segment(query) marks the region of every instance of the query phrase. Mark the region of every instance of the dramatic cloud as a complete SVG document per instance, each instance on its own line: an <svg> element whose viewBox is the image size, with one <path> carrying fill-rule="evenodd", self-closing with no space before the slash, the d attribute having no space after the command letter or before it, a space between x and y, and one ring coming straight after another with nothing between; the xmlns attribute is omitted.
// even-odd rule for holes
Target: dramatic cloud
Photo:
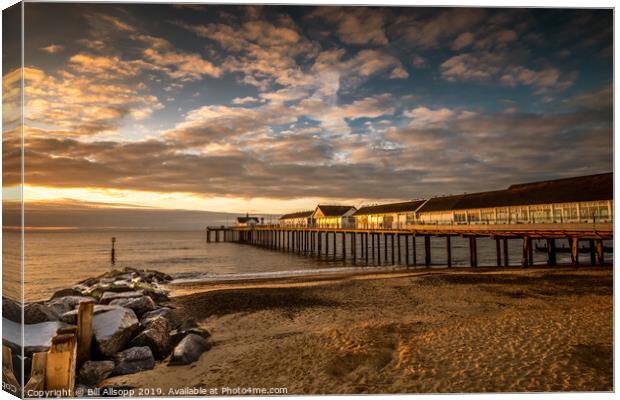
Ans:
<svg viewBox="0 0 620 400"><path fill-rule="evenodd" d="M27 38L36 44L23 69L26 170L26 184L64 193L76 190L117 191L131 203L137 190L155 196L192 197L208 210L210 198L235 199L246 204L257 198L290 202L294 199L409 199L445 193L492 189L519 182L612 170L613 75L608 51L612 43L610 10L568 10L445 8L218 6L117 5L113 7L52 3L32 3L30 15L37 15L41 25L33 27ZM21 70L15 66L5 67L3 81L5 185L20 183ZM54 19L43 18L51 8L58 7Z"/></svg>

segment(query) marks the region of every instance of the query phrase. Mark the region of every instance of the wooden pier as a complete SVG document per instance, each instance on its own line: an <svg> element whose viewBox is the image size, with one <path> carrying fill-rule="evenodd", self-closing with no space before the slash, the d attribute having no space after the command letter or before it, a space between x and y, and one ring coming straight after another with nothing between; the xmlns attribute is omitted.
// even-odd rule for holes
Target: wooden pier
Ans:
<svg viewBox="0 0 620 400"><path fill-rule="evenodd" d="M355 265L418 265L418 258L416 254L416 240L422 240L424 252L423 265L428 267L432 265L431 237L445 239L445 265L451 267L453 263L451 238L456 237L468 238L469 243L469 266L478 267L477 239L482 238L490 238L496 241L496 266L510 266L508 240L518 240L522 241L521 266L526 267L533 264L533 250L532 240L537 239L546 241L548 265L557 265L556 242L562 240L567 242L570 249L572 265L579 265L579 244L587 241L592 265L605 265L603 240L613 239L613 225L609 222L604 224L527 224L429 225L423 224L410 226L405 229L375 229L296 227L266 225L250 227L209 227L206 232L207 242L233 242L258 246L265 248L308 256L316 256L329 259L348 261Z"/></svg>

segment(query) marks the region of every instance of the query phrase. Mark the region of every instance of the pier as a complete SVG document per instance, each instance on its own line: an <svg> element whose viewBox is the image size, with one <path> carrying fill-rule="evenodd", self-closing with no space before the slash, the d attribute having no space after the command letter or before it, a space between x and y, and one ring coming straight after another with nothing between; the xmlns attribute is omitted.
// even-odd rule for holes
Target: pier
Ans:
<svg viewBox="0 0 620 400"><path fill-rule="evenodd" d="M521 268L533 265L533 240L544 240L547 248L547 264L552 266L557 264L557 248L560 241L570 249L571 261L572 265L579 266L580 244L587 243L591 265L605 265L605 258L603 240L613 239L613 223L588 224L576 223L574 224L465 224L443 225L418 224L410 226L405 229L373 229L306 227L293 227L273 225L218 227L208 227L206 231L207 242L232 242L257 246L277 251L287 252L310 257L320 257L337 260L348 261L355 265L391 265L420 266L416 252L416 240L423 242L423 266L430 267L433 260L431 248L431 238L440 238L445 241L445 260L440 260L448 267L452 267L452 248L451 239L455 237L467 238L469 242L469 266L479 267L477 248L478 239L485 238L495 240L496 250L496 262L494 266L510 266L508 240L518 240L522 243Z"/></svg>

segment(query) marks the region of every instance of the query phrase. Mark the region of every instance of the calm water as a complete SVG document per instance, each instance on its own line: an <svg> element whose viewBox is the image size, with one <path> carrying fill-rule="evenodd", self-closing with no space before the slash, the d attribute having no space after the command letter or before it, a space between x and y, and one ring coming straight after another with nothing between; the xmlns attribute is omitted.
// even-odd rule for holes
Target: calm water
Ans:
<svg viewBox="0 0 620 400"><path fill-rule="evenodd" d="M341 246L337 245L337 260L333 260L333 254L323 259L312 258L233 243L205 243L204 232L124 231L119 232L101 231L97 232L89 231L78 232L57 231L53 232L27 232L25 240L25 298L27 302L46 299L57 289L71 286L79 280L106 272L111 269L110 258L111 237L116 236L116 269L126 266L155 269L167 273L180 280L210 280L292 275L314 272L326 272L352 269L363 271L366 267L356 266L342 261L340 253ZM495 265L495 242L490 239L478 239L478 262L480 266ZM457 266L467 266L469 262L468 239L452 238L452 249L453 264ZM445 262L445 238L433 238L431 242L433 266L444 266ZM509 240L510 265L518 265L520 261L521 240ZM416 244L418 265L424 261L423 240L417 239ZM19 274L5 270L3 277L6 283L19 278ZM546 253L534 252L535 263L545 263ZM9 250L6 246L11 243L14 233L4 232L5 251ZM558 262L570 262L569 254L558 254ZM589 254L581 254L584 263L589 260ZM565 241L558 241L558 246L566 245ZM334 250L330 241L330 254ZM405 253L403 240L403 258ZM606 256L611 261L611 255Z"/></svg>

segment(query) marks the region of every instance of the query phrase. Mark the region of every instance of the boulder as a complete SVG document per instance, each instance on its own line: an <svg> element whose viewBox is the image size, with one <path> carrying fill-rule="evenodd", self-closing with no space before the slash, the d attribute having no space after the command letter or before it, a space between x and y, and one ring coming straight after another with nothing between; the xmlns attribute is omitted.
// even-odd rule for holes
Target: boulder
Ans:
<svg viewBox="0 0 620 400"><path fill-rule="evenodd" d="M95 298L88 296L64 296L49 301L44 304L51 309L60 316L61 315L76 308L80 302L85 301L96 302Z"/></svg>
<svg viewBox="0 0 620 400"><path fill-rule="evenodd" d="M143 297L129 298L122 298L113 300L109 302L109 305L115 305L124 307L132 309L139 317L146 313L155 309L156 305L154 301L149 297L147 296L141 296Z"/></svg>
<svg viewBox="0 0 620 400"><path fill-rule="evenodd" d="M107 304L114 300L120 299L124 299L141 297L145 294L141 291L116 292L109 292L105 291L101 297L100 302L102 304Z"/></svg>
<svg viewBox="0 0 620 400"><path fill-rule="evenodd" d="M20 323L22 319L22 310L21 303L13 300L7 297L2 296L2 317L11 321L15 322Z"/></svg>
<svg viewBox="0 0 620 400"><path fill-rule="evenodd" d="M183 321L176 311L172 309L167 307L163 307L146 313L142 316L141 325L145 327L148 325L149 321L154 319L160 316L166 319L168 324L169 329L175 329L179 327Z"/></svg>
<svg viewBox="0 0 620 400"><path fill-rule="evenodd" d="M206 329L202 328L196 326L191 328L183 329L179 328L170 332L170 343L172 347L176 347L180 342L183 338L190 334L198 335L206 339L210 338L210 333Z"/></svg>
<svg viewBox="0 0 620 400"><path fill-rule="evenodd" d="M112 356L120 350L132 339L139 327L139 322L133 310L125 308L120 308L98 314L93 316L93 328L94 340L96 348L101 355L108 356Z"/></svg>
<svg viewBox="0 0 620 400"><path fill-rule="evenodd" d="M22 345L23 344L25 356L30 357L35 352L44 352L48 350L51 345L51 339L55 335L57 330L68 326L67 324L57 321L52 321L35 324L23 324L24 335L22 340L22 325L4 318L2 320L2 330L3 344L11 348L13 354L20 354Z"/></svg>
<svg viewBox="0 0 620 400"><path fill-rule="evenodd" d="M134 347L148 346L152 351L156 359L163 359L169 354L170 348L170 340L168 330L169 330L167 320L161 316L157 316L149 321L148 328L136 335L128 345Z"/></svg>
<svg viewBox="0 0 620 400"><path fill-rule="evenodd" d="M78 309L73 310L68 312L60 316L60 320L64 322L69 324L76 325L77 323L77 319ZM112 305L100 305L98 304L94 306L93 315L101 314L100 313L117 309L121 308L123 307Z"/></svg>
<svg viewBox="0 0 620 400"><path fill-rule="evenodd" d="M107 378L112 372L115 367L115 363L109 360L99 361L94 361L90 360L85 362L82 366L79 371L79 378L80 382L86 385L93 386L97 384Z"/></svg>
<svg viewBox="0 0 620 400"><path fill-rule="evenodd" d="M67 288L56 291L51 297L50 300L51 300L62 297L73 296L82 296L82 293L79 289L75 288Z"/></svg>
<svg viewBox="0 0 620 400"><path fill-rule="evenodd" d="M199 359L201 354L210 349L211 345L201 336L194 334L187 334L175 348L168 365L187 365Z"/></svg>
<svg viewBox="0 0 620 400"><path fill-rule="evenodd" d="M60 319L58 314L51 308L39 303L34 303L28 304L24 307L24 324L35 324L48 321L57 321Z"/></svg>
<svg viewBox="0 0 620 400"><path fill-rule="evenodd" d="M144 294L152 298L155 302L159 303L163 303L168 301L169 299L168 292L162 289L157 288L149 286L150 287L143 287L143 290Z"/></svg>
<svg viewBox="0 0 620 400"><path fill-rule="evenodd" d="M114 360L115 366L112 372L112 375L119 375L130 374L146 370L154 369L155 361L150 348L146 346L140 347L132 347L118 353L114 356Z"/></svg>

